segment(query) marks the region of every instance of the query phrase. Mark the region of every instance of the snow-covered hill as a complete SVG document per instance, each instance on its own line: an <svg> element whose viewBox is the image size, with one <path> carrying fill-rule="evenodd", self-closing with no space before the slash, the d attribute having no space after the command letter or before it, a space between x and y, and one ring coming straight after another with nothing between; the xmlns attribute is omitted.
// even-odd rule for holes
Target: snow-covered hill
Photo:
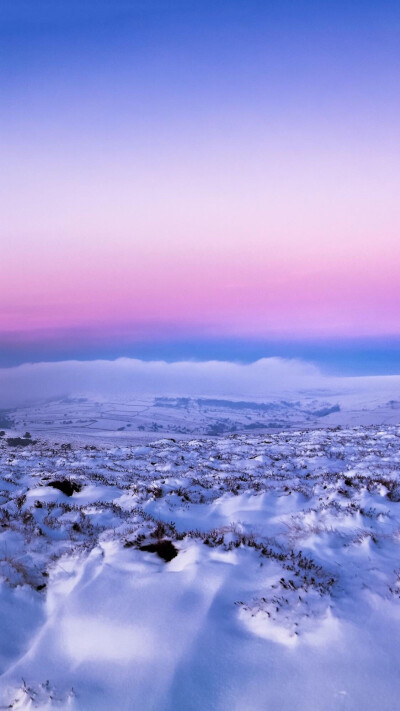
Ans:
<svg viewBox="0 0 400 711"><path fill-rule="evenodd" d="M358 382L356 387L324 388L277 395L255 399L220 397L193 397L128 395L116 398L72 396L38 400L25 406L0 411L0 426L30 431L33 435L65 442L120 443L132 444L152 441L157 437L169 437L187 439L200 436L205 437L226 436L233 433L262 434L273 430L361 425L400 425L400 384L393 385L390 378L374 386L368 378L364 391Z"/></svg>
<svg viewBox="0 0 400 711"><path fill-rule="evenodd" d="M6 432L0 439L0 708L75 709L79 711L229 711L277 709L281 711L395 711L400 694L400 427L366 427L281 431L262 436L232 435L215 439L159 440L148 445L56 443Z"/></svg>

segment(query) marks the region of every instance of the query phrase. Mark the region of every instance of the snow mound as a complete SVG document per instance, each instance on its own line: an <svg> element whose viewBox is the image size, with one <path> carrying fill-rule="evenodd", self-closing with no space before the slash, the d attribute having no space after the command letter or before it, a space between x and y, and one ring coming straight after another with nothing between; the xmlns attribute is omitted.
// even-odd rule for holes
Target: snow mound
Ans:
<svg viewBox="0 0 400 711"><path fill-rule="evenodd" d="M400 650L400 428L393 426L276 432L265 436L235 435L218 439L159 440L145 446L56 443L38 439L21 447L9 436L0 437L0 708L36 709L176 711L230 710L333 711L341 708L352 711L394 711L400 689L397 658Z"/></svg>

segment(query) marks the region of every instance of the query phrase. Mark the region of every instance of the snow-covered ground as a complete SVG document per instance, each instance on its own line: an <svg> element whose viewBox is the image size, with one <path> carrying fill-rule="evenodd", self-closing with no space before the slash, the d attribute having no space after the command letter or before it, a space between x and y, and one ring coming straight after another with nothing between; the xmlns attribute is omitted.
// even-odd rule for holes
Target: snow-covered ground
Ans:
<svg viewBox="0 0 400 711"><path fill-rule="evenodd" d="M105 439L131 441L152 441L157 435L184 438L196 436L216 436L238 432L259 432L274 428L297 426L301 423L314 426L331 414L340 412L340 408L335 401L311 397L289 401L274 399L263 401L249 401L217 398L145 397L141 397L110 400L84 397L71 397L55 399L0 413L0 427L1 416L20 429L24 428L39 435L70 439L101 441ZM400 409L394 415L400 417Z"/></svg>
<svg viewBox="0 0 400 711"><path fill-rule="evenodd" d="M345 378L344 384L277 394L262 398L194 397L129 395L112 398L79 395L38 400L24 406L0 410L0 428L9 427L26 430L37 436L65 441L134 443L153 441L157 436L184 439L201 436L210 437L239 433L260 434L275 430L334 426L400 424L400 378L367 378L350 385Z"/></svg>
<svg viewBox="0 0 400 711"><path fill-rule="evenodd" d="M265 435L248 434L135 444L116 440L107 444L23 439L8 430L0 439L0 709L72 709L82 711L261 711L337 711L396 711L400 704L400 426L377 426L276 431Z"/></svg>

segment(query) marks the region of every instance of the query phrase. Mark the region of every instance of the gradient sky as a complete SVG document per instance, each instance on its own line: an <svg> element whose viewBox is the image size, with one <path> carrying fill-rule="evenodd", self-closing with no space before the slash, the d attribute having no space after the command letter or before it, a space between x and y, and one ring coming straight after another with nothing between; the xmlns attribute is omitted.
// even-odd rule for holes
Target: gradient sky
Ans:
<svg viewBox="0 0 400 711"><path fill-rule="evenodd" d="M190 358L208 356L207 343L240 343L244 356L258 343L320 342L400 338L400 3L381 0L260 1L252 0L108 0L26 0L0 1L0 160L1 268L0 291L0 362L87 355L137 355L135 344L183 343Z"/></svg>

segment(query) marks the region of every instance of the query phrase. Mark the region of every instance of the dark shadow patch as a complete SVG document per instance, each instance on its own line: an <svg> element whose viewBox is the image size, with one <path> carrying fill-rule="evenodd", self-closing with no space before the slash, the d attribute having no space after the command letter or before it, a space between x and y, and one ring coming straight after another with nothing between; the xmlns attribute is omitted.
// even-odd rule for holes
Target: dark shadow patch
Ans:
<svg viewBox="0 0 400 711"><path fill-rule="evenodd" d="M76 482L71 481L67 480L54 480L47 483L47 485L59 490L66 495L70 497L73 493L81 491L82 486Z"/></svg>
<svg viewBox="0 0 400 711"><path fill-rule="evenodd" d="M172 542L168 540L164 540L153 543L141 546L140 545L140 550L148 552L155 553L166 562L170 561L178 555L178 551Z"/></svg>
<svg viewBox="0 0 400 711"><path fill-rule="evenodd" d="M333 405L335 406L323 408L319 410L313 411L308 414L310 414L320 418L325 417L331 414L335 413L340 412L340 405Z"/></svg>
<svg viewBox="0 0 400 711"><path fill-rule="evenodd" d="M12 419L8 416L8 411L6 410L0 410L0 427L2 428L11 429L14 427L14 423Z"/></svg>
<svg viewBox="0 0 400 711"><path fill-rule="evenodd" d="M6 441L9 446L19 446L23 447L37 443L36 442L36 441L26 437L22 438L20 437L17 437L13 438L7 438Z"/></svg>

